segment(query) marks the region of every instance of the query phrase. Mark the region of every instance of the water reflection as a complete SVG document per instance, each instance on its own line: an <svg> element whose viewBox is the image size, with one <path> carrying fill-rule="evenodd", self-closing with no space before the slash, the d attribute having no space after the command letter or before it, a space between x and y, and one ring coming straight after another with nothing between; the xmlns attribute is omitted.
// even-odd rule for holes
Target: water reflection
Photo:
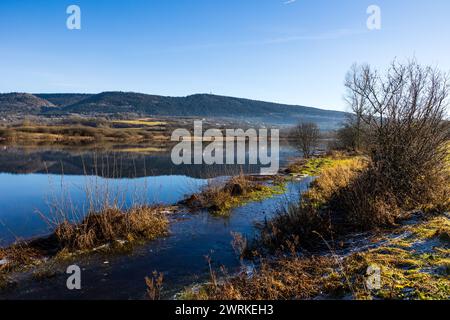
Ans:
<svg viewBox="0 0 450 320"><path fill-rule="evenodd" d="M125 152L115 149L106 150L102 149L70 148L63 149L49 148L35 148L29 149L17 147L3 146L0 155L0 173L7 173L41 174L90 175L95 175L112 178L133 178L149 176L172 175L183 175L195 178L206 178L236 174L242 171L249 173L259 173L262 165L174 165L171 160L170 152L144 152L148 148L142 147L143 152L138 152L135 147L133 152ZM281 166L285 165L288 158L297 155L296 150L288 145L281 145L279 158ZM131 148L122 148L129 151Z"/></svg>
<svg viewBox="0 0 450 320"><path fill-rule="evenodd" d="M153 153L147 154L118 152L116 150L56 149L49 148L29 149L14 147L4 147L0 155L0 245L7 245L19 238L29 238L49 233L53 226L41 217L48 217L53 206L57 205L68 211L77 213L72 217L80 218L87 210L93 200L101 203L102 197L111 197L110 202L119 201L121 206L128 207L133 203L160 204L174 204L181 200L188 194L194 193L207 183L207 178L233 175L241 172L250 173L259 173L260 165L246 166L219 165L215 166L197 165L177 166L172 164L169 153ZM287 145L280 148L280 162L282 166L289 157L297 155L295 151Z"/></svg>
<svg viewBox="0 0 450 320"><path fill-rule="evenodd" d="M73 175L62 176L39 174L0 174L0 235L3 244L12 242L17 238L28 238L48 233L54 227L43 216L50 219L54 218L52 212L59 208L64 209L72 220L80 219L90 206L92 201L96 204L101 204L104 198L109 198L109 204L118 201L119 206L126 208L133 203L168 204L176 203L184 198L188 194L196 192L205 184L206 180L192 178L185 176L161 176L132 179L114 179L97 177Z"/></svg>

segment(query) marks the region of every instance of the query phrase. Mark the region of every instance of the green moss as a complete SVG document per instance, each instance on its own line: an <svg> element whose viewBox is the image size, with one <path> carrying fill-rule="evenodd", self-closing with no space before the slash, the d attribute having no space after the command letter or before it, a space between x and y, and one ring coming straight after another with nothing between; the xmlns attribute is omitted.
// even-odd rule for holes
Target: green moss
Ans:
<svg viewBox="0 0 450 320"><path fill-rule="evenodd" d="M325 169L334 167L340 165L348 165L356 161L362 160L364 157L356 156L342 156L338 157L330 156L323 156L325 157L320 157L303 160L293 163L289 166L288 170L291 174L296 175L313 176L317 176L321 174Z"/></svg>
<svg viewBox="0 0 450 320"><path fill-rule="evenodd" d="M278 184L276 185L258 185L258 187L253 190L242 195L236 196L231 195L226 199L222 202L219 208L214 207L210 210L212 214L219 216L228 216L231 210L235 208L243 206L252 202L259 202L272 197L286 193L286 184Z"/></svg>
<svg viewBox="0 0 450 320"><path fill-rule="evenodd" d="M189 301L196 300L207 300L209 299L209 295L207 289L207 285L209 284L202 284L204 285L199 285L184 289L182 292L176 295L176 299L179 300Z"/></svg>
<svg viewBox="0 0 450 320"><path fill-rule="evenodd" d="M440 217L431 220L402 228L403 232L412 233L409 237L398 240L394 238L380 248L361 253L362 259L349 258L344 260L350 275L354 275L356 270L363 270L369 265L378 265L381 269L382 288L368 293L372 298L393 299L448 299L450 295L450 281L448 274L450 263L450 252L443 243L442 246L436 245L437 231L448 227L449 219L445 217ZM364 291L360 283L358 291Z"/></svg>
<svg viewBox="0 0 450 320"><path fill-rule="evenodd" d="M330 158L316 158L312 159L309 159L299 173L305 175L314 176L319 175L323 169L332 165L334 160Z"/></svg>
<svg viewBox="0 0 450 320"><path fill-rule="evenodd" d="M296 175L315 176L319 175L322 169L332 164L334 160L328 157L321 157L319 158L313 158L306 160L301 160L297 162L290 164L288 169L291 175Z"/></svg>

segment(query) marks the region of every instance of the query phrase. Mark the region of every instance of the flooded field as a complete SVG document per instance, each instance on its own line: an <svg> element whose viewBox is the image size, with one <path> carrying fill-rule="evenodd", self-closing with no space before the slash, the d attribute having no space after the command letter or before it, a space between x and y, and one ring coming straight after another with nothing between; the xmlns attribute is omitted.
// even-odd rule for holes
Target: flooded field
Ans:
<svg viewBox="0 0 450 320"><path fill-rule="evenodd" d="M94 194L94 200L99 202L110 196L124 207L139 203L171 205L198 191L208 183L208 179L217 179L243 171L247 173L257 172L258 167L221 167L205 170L191 166L184 168L170 165L170 155L161 153L152 155L132 154L96 154L89 152L76 153L63 150L53 150L33 152L16 149L11 149L2 155L2 172L0 176L0 235L3 247L19 239L29 239L48 234L52 227L44 217L51 217L52 208L58 205L78 213L73 219L80 219L92 200L87 194ZM211 257L214 268L225 267L230 273L239 271L241 264L231 244L233 231L240 233L251 239L255 231L255 224L263 221L271 216L290 199L297 199L300 191L308 187L310 179L288 183L286 193L260 202L256 202L234 209L228 217L216 217L203 210L195 213L182 211L170 216L170 231L168 236L139 246L131 253L110 255L96 254L81 258L75 262L83 269L82 290L69 291L66 287L66 265L57 266L57 272L44 279L37 279L31 274L16 274L16 287L1 292L0 298L47 299L71 298L80 299L143 299L146 294L144 278L156 270L164 274L163 298L172 298L184 288L207 280L209 276L205 255ZM280 163L284 163L297 152L286 145L280 152ZM57 174L58 169L64 173Z"/></svg>

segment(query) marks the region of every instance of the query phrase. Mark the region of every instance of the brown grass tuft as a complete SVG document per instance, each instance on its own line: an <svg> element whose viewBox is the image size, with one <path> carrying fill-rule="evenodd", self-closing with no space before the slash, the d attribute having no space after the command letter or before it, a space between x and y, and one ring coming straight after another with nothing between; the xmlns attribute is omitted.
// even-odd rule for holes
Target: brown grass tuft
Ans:
<svg viewBox="0 0 450 320"><path fill-rule="evenodd" d="M310 258L312 259L292 258L283 258L278 260L263 262L259 270L253 276L249 277L244 273L232 278L228 278L218 284L210 283L204 286L200 292L196 293L186 293L186 296L192 299L229 300L276 300L307 299L319 295L327 275L334 272L335 263L333 259L322 257Z"/></svg>
<svg viewBox="0 0 450 320"><path fill-rule="evenodd" d="M136 207L124 212L117 208L105 208L100 213L88 214L86 218L78 224L72 224L64 222L56 228L55 234L61 246L72 250L89 250L101 245L107 244L117 240L126 240L130 241L145 240L152 240L156 238L167 234L168 224L168 220L158 207L145 207Z"/></svg>
<svg viewBox="0 0 450 320"><path fill-rule="evenodd" d="M147 286L147 293L150 300L160 300L164 277L163 273L160 273L156 271L155 270L152 274L151 278L147 277L145 278L145 282Z"/></svg>
<svg viewBox="0 0 450 320"><path fill-rule="evenodd" d="M30 265L34 265L38 263L42 257L42 253L38 250L34 248L29 247L22 243L18 243L6 248L0 248L0 260L5 260L6 262L0 266L0 273L5 273L9 272L14 271L24 266Z"/></svg>

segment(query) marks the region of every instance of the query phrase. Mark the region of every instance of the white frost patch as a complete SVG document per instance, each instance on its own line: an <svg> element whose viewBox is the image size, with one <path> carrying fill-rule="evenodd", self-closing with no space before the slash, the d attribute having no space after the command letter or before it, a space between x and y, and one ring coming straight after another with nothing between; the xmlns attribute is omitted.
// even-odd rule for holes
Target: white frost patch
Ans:
<svg viewBox="0 0 450 320"><path fill-rule="evenodd" d="M93 249L93 251L97 251L102 250L109 247L111 245L107 244L103 244L105 245L102 245Z"/></svg>

